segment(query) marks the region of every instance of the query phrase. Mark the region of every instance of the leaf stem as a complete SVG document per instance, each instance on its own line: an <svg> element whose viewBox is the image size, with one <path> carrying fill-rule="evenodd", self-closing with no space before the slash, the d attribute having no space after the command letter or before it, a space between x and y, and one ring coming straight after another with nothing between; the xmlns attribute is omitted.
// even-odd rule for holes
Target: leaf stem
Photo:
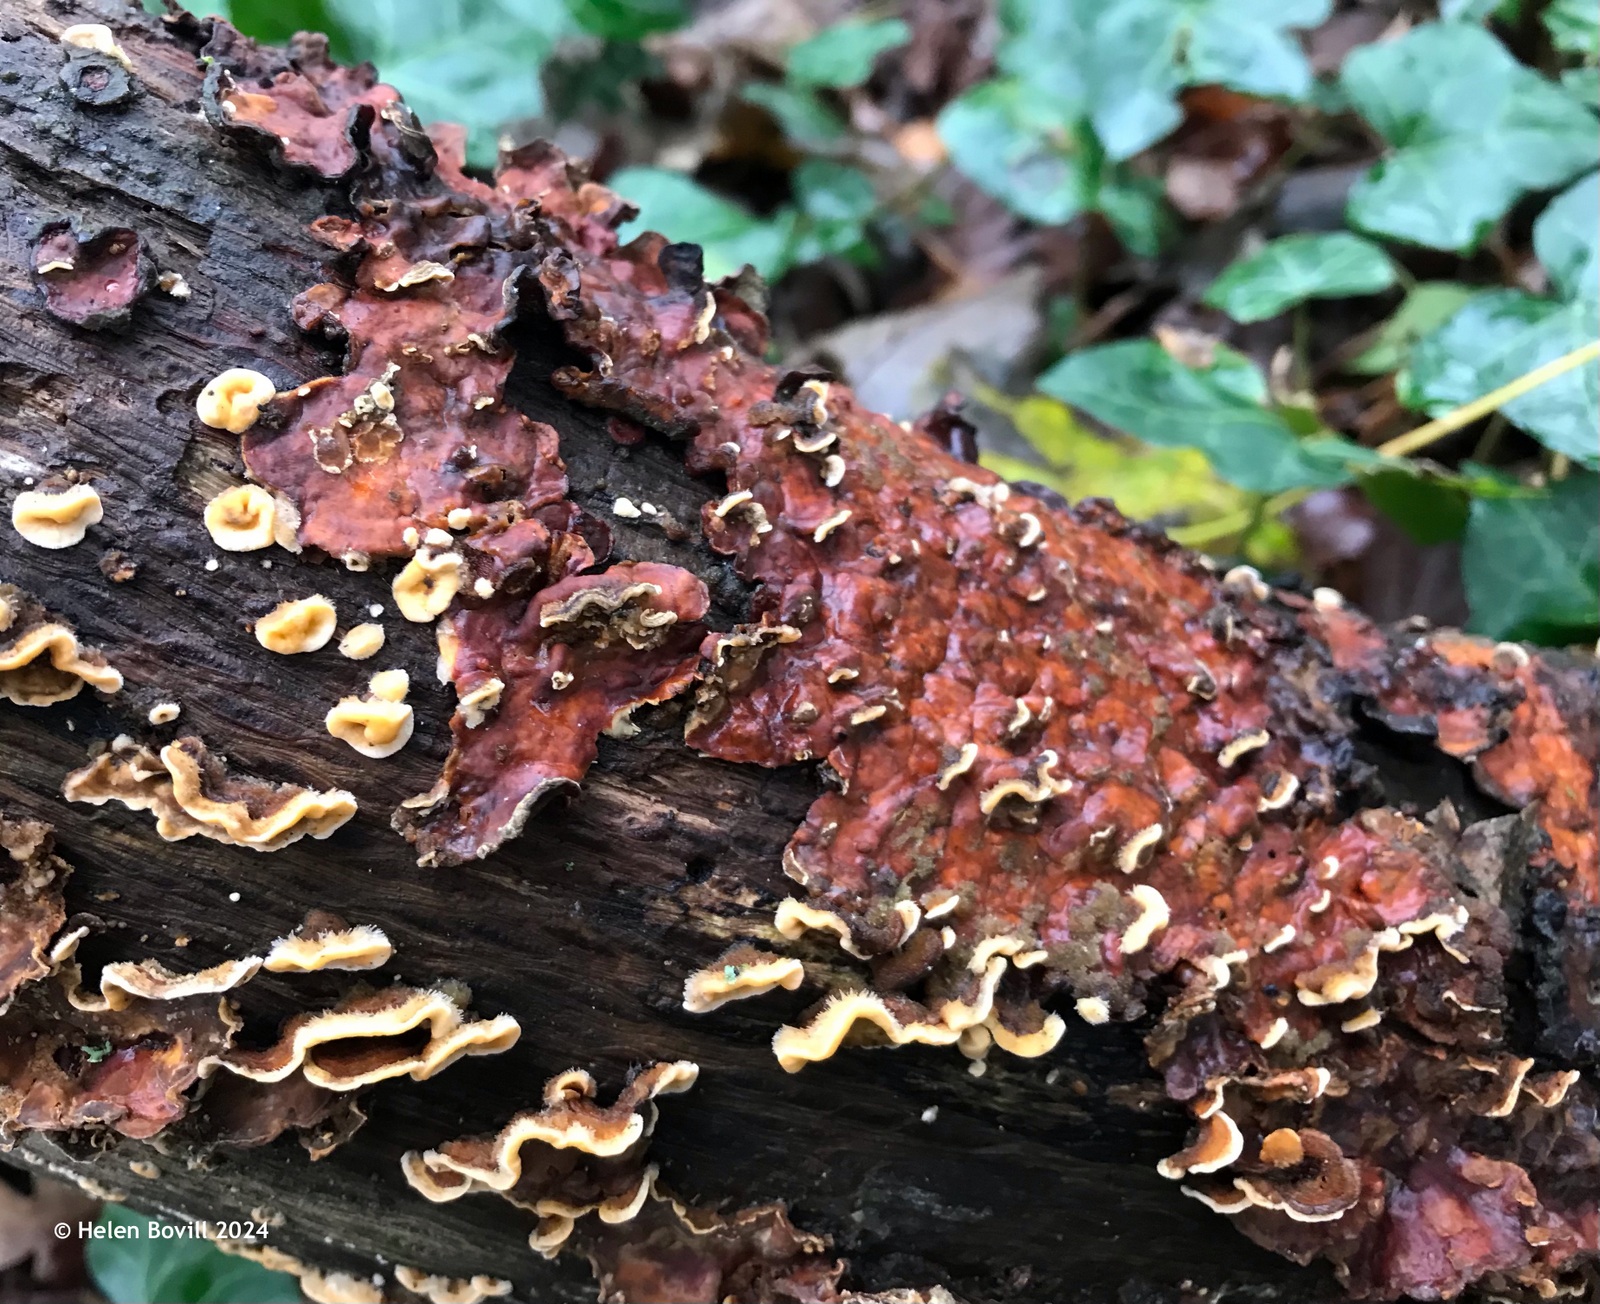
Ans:
<svg viewBox="0 0 1600 1304"><path fill-rule="evenodd" d="M1509 383L1434 420L1379 445L1376 451L1385 456L1398 457L1408 455L1439 440L1500 408L1504 405L1564 374L1600 357L1600 340L1594 340L1517 378Z"/></svg>

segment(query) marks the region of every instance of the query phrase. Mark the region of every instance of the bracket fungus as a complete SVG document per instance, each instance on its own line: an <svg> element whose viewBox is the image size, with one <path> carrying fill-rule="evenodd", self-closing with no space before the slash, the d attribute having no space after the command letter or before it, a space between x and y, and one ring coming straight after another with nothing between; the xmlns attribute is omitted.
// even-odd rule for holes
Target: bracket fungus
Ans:
<svg viewBox="0 0 1600 1304"><path fill-rule="evenodd" d="M218 1067L256 1082L273 1083L299 1072L310 1084L341 1093L406 1074L417 1082L430 1078L463 1056L498 1054L513 1047L520 1034L520 1024L508 1014L485 1020L467 1018L460 993L396 986L385 990L352 992L327 1011L294 1015L272 1046L259 1050L233 1050L205 1066L208 1073Z"/></svg>
<svg viewBox="0 0 1600 1304"><path fill-rule="evenodd" d="M267 952L262 966L269 972L311 973L324 970L365 971L382 967L392 957L393 948L386 934L379 928L369 925L349 926L340 918L323 911L310 911L303 925L291 935L276 939Z"/></svg>
<svg viewBox="0 0 1600 1304"><path fill-rule="evenodd" d="M82 541L90 527L103 520L103 506L99 494L90 484L76 483L58 490L31 490L20 492L12 503L12 526L29 544L46 549L62 549L74 546Z"/></svg>
<svg viewBox="0 0 1600 1304"><path fill-rule="evenodd" d="M367 691L359 697L344 697L326 714L325 723L329 733L345 742L362 755L372 758L383 758L395 754L410 740L414 727L414 711L404 700L409 688L409 676L405 670L395 669L376 673L370 679Z"/></svg>
<svg viewBox="0 0 1600 1304"><path fill-rule="evenodd" d="M219 548L233 552L255 551L267 548L283 540L284 530L280 521L279 504L272 494L259 485L244 484L222 491L207 502L203 517L209 535ZM293 531L290 527L287 542L293 543Z"/></svg>
<svg viewBox="0 0 1600 1304"><path fill-rule="evenodd" d="M19 706L45 706L75 698L86 684L106 693L117 693L123 686L123 677L98 650L81 645L74 630L26 593L10 584L0 584L0 696Z"/></svg>
<svg viewBox="0 0 1600 1304"><path fill-rule="evenodd" d="M482 1274L466 1278L453 1278L438 1274L428 1274L416 1268L400 1264L394 1267L395 1281L404 1289L427 1300L431 1304L478 1304L487 1299L502 1297L512 1292L512 1282Z"/></svg>
<svg viewBox="0 0 1600 1304"><path fill-rule="evenodd" d="M149 810L155 814L157 835L170 842L198 835L220 842L264 851L276 851L306 836L324 840L353 817L357 809L354 795L341 789L320 791L291 784L276 785L251 776L229 774L223 759L213 755L199 738L189 734L155 751L123 736L87 765L66 775L62 791L67 800L99 805L114 800L133 810Z"/></svg>
<svg viewBox="0 0 1600 1304"><path fill-rule="evenodd" d="M254 631L257 642L267 650L283 655L293 655L318 651L331 640L337 624L337 613L333 603L321 594L305 598L283 601L256 621Z"/></svg>
<svg viewBox="0 0 1600 1304"><path fill-rule="evenodd" d="M774 955L748 944L740 944L729 949L707 968L692 973L684 983L683 1008L692 1013L709 1013L733 1001L755 997L777 989L796 990L804 980L804 966L798 959Z"/></svg>
<svg viewBox="0 0 1600 1304"><path fill-rule="evenodd" d="M341 637L338 647L339 653L349 659L358 661L370 659L383 649L386 639L384 627L380 624L367 622L353 626Z"/></svg>
<svg viewBox="0 0 1600 1304"><path fill-rule="evenodd" d="M254 426L260 416L261 408L277 394L276 386L270 378L255 370L244 368L231 368L222 372L204 385L196 398L196 413L201 422L209 427L240 434Z"/></svg>

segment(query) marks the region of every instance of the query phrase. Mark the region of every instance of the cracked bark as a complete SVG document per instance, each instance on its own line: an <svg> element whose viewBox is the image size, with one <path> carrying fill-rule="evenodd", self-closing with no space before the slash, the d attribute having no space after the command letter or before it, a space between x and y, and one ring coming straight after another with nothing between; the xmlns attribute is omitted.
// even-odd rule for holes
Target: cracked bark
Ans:
<svg viewBox="0 0 1600 1304"><path fill-rule="evenodd" d="M594 1283L575 1255L548 1264L527 1249L527 1215L488 1198L430 1206L405 1187L399 1155L493 1127L534 1100L545 1078L574 1064L595 1073L608 1100L631 1064L690 1058L703 1070L693 1093L666 1101L650 1154L673 1189L704 1205L787 1201L797 1225L830 1235L860 1288L944 1283L970 1300L1177 1299L1189 1286L1293 1303L1339 1297L1325 1267L1298 1268L1254 1247L1156 1173L1155 1161L1179 1149L1189 1122L1147 1067L1140 1027L1116 1024L1069 1036L1047 1060L996 1059L980 1079L948 1048L845 1053L794 1076L777 1071L768 1041L816 997L783 991L698 1018L681 1010L682 980L740 938L770 938L773 906L789 893L779 855L820 789L814 765L767 770L702 759L682 745L682 704L640 716L643 734L623 744L606 740L579 796L546 808L489 861L425 870L387 824L396 800L429 788L448 749L451 694L435 682L432 628L395 619L385 581L283 553L218 555L198 525L203 502L243 474L237 438L194 423L193 396L219 370L270 360L275 374L306 380L339 369L335 355L292 326L289 300L322 277L326 252L306 233L333 188L282 174L200 122L194 52L112 6L26 2L0 20L0 194L6 228L0 301L0 466L9 485L71 467L94 474L107 514L78 548L42 552L7 537L0 572L70 618L88 644L110 650L128 685L110 701L88 694L42 711L0 707L0 807L54 823L61 854L75 866L67 906L104 923L82 946L86 962L153 957L187 971L258 950L316 906L386 930L398 954L385 973L421 984L452 976L472 985L476 1010L517 1014L524 1038L508 1055L461 1062L429 1083L388 1082L368 1095L369 1125L315 1166L291 1140L189 1166L179 1139L29 1138L9 1158L36 1168L85 1174L144 1208L203 1219L282 1214L270 1243L321 1268L367 1273L375 1261L510 1278L519 1298L590 1300ZM141 814L63 803L60 777L83 762L86 742L122 733L163 700L181 700L185 722L251 774L355 792L362 814L332 838L260 856L198 839L163 845ZM612 524L616 557L681 565L706 581L719 629L741 615L746 594L727 562L698 541L610 515L613 499L648 500L690 523L711 491L663 440L619 445L602 415L574 405L550 387L551 370L574 361L551 323L517 326L509 402L559 431L574 500ZM381 763L365 762L320 728L321 713L380 664L263 655L245 624L283 597L329 595L348 626L375 600L390 608L382 664L409 671L418 729L409 747ZM182 275L191 297L146 294L123 332L80 330L49 316L27 270L38 230L64 218L86 232L131 228L162 270ZM1389 804L1452 799L1467 820L1503 813L1456 767L1374 726L1360 744L1382 771ZM73 95L53 32L74 21L112 21L138 69L126 99ZM264 977L250 987L252 1016L280 1020L341 983ZM846 963L829 944L791 949L817 974Z"/></svg>

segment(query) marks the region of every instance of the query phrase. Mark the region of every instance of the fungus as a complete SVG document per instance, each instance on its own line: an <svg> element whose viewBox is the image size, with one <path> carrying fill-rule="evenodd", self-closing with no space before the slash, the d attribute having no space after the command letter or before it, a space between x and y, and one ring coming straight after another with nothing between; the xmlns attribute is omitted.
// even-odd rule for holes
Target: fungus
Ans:
<svg viewBox="0 0 1600 1304"><path fill-rule="evenodd" d="M204 1065L206 1075L218 1068L256 1082L275 1083L298 1071L312 1084L338 1093L407 1074L414 1081L426 1081L463 1056L497 1054L512 1048L520 1034L520 1024L508 1014L484 1020L466 1018L462 996L440 990L397 986L382 991L352 991L329 1010L292 1016L274 1045L262 1050L233 1050ZM409 1035L426 1026L426 1041Z"/></svg>
<svg viewBox="0 0 1600 1304"><path fill-rule="evenodd" d="M128 228L107 228L89 235L79 235L68 220L45 224L34 247L32 263L35 283L42 290L47 310L59 320L89 330L123 331L129 326L133 305L151 288L155 271L137 232ZM128 93L128 79L124 70L90 56L73 58L60 76L71 91L92 103L114 103ZM102 86L94 90L79 80L93 69Z"/></svg>
<svg viewBox="0 0 1600 1304"><path fill-rule="evenodd" d="M384 646L386 636L383 625L372 623L362 623L352 627L342 636L337 648L340 654L352 660L366 660L376 655Z"/></svg>
<svg viewBox="0 0 1600 1304"><path fill-rule="evenodd" d="M1297 997L1302 1004L1313 1007L1340 1003L1363 998L1370 994L1378 979L1378 958L1383 939L1375 935L1359 955L1349 960L1335 961L1296 975Z"/></svg>
<svg viewBox="0 0 1600 1304"><path fill-rule="evenodd" d="M180 717L182 708L179 703L171 701L162 701L151 707L147 715L149 723L156 726L160 726L172 723Z"/></svg>
<svg viewBox="0 0 1600 1304"><path fill-rule="evenodd" d="M342 698L326 715L325 724L328 732L346 743L362 755L372 758L383 758L395 754L410 740L414 727L414 711L404 700L409 688L409 677L405 670L381 671L371 677L367 690L362 696Z"/></svg>
<svg viewBox="0 0 1600 1304"><path fill-rule="evenodd" d="M123 1011L135 1001L179 1001L190 997L219 995L251 981L261 967L261 957L253 956L224 962L193 973L177 973L155 960L108 963L101 971L98 996L82 992L78 967L70 958L77 948L75 939L57 959L64 978L63 984L70 1004L76 1009L88 1012Z"/></svg>
<svg viewBox="0 0 1600 1304"><path fill-rule="evenodd" d="M1117 865L1123 874L1131 874L1139 868L1148 854L1161 840L1165 835L1165 830L1160 823L1147 826L1130 837L1119 850L1117 857Z"/></svg>
<svg viewBox="0 0 1600 1304"><path fill-rule="evenodd" d="M458 708L451 723L454 744L436 788L402 804L394 825L418 846L420 864L457 863L485 856L519 832L536 805L557 790L577 786L596 754L599 734L611 731L627 736L635 708L668 700L693 682L699 663L700 627L710 599L703 583L686 571L659 563L630 563L594 574L566 577L526 598L497 598L479 608L454 612L441 629L441 669L458 690ZM492 719L483 718L491 703L499 706Z"/></svg>
<svg viewBox="0 0 1600 1304"><path fill-rule="evenodd" d="M322 911L313 911L307 914L305 923L291 935L274 940L262 965L269 972L311 973L324 970L367 971L382 967L392 957L393 947L382 929L370 925L348 926L341 918Z"/></svg>
<svg viewBox="0 0 1600 1304"><path fill-rule="evenodd" d="M804 978L804 966L798 959L777 956L746 944L732 947L709 966L690 975L684 985L683 1008L692 1013L708 1013L730 1002L761 995L776 989L797 990Z"/></svg>
<svg viewBox="0 0 1600 1304"><path fill-rule="evenodd" d="M790 940L798 940L808 931L826 931L834 933L838 938L842 949L859 959L867 958L868 953L856 945L849 924L839 915L809 905L793 898L786 898L778 904L773 925L780 935Z"/></svg>
<svg viewBox="0 0 1600 1304"><path fill-rule="evenodd" d="M123 677L98 650L80 645L75 631L26 593L12 585L0 583L0 696L19 706L45 706L75 698L86 684L104 693L117 693L123 686Z"/></svg>
<svg viewBox="0 0 1600 1304"><path fill-rule="evenodd" d="M1211 1173L1234 1164L1243 1155L1244 1143L1241 1131L1227 1113L1218 1110L1201 1121L1193 1141L1182 1150L1158 1163L1157 1170L1163 1177L1177 1180L1190 1173Z"/></svg>
<svg viewBox="0 0 1600 1304"><path fill-rule="evenodd" d="M49 948L52 939L59 931L67 918L61 890L72 868L53 853L54 835L50 825L30 819L11 819L0 813L0 847L7 855L0 863L0 1014L6 1010L18 989L50 972Z"/></svg>
<svg viewBox="0 0 1600 1304"><path fill-rule="evenodd" d="M413 1294L424 1297L431 1304L480 1304L483 1300L511 1294L512 1283L506 1280L485 1275L475 1275L470 1278L454 1278L437 1274L426 1274L419 1269L398 1263L394 1269L395 1279L400 1286Z"/></svg>
<svg viewBox="0 0 1600 1304"><path fill-rule="evenodd" d="M1170 920L1170 912L1164 897L1153 886L1138 884L1129 889L1129 896L1140 909L1140 914L1120 936L1120 949L1123 955L1131 955L1144 949L1157 931L1167 927Z"/></svg>
<svg viewBox="0 0 1600 1304"><path fill-rule="evenodd" d="M392 592L397 608L407 620L419 623L430 622L443 613L454 599L460 588L463 558L454 551L435 552L430 548L421 548L396 576L392 584Z"/></svg>
<svg viewBox="0 0 1600 1304"><path fill-rule="evenodd" d="M337 613L333 603L321 594L306 598L284 601L255 622L255 636L259 644L268 650L284 656L318 651L331 640L337 624Z"/></svg>
<svg viewBox="0 0 1600 1304"><path fill-rule="evenodd" d="M46 549L62 549L81 543L89 527L103 520L103 507L99 495L92 486L80 483L57 491L25 491L18 494L12 506L12 525L29 544Z"/></svg>
<svg viewBox="0 0 1600 1304"><path fill-rule="evenodd" d="M517 1188L526 1173L539 1174L540 1168L525 1167L524 1149L535 1145L555 1150L572 1150L599 1158L619 1157L634 1149L652 1130L656 1116L655 1097L687 1091L697 1079L698 1067L690 1061L653 1063L633 1076L612 1105L603 1107L595 1103L596 1085L590 1074L574 1069L553 1077L545 1084L543 1108L520 1111L495 1134L446 1142L426 1152L409 1152L402 1157L402 1169L409 1184L431 1202L447 1202L480 1190L507 1192ZM632 1203L636 1192L630 1183L627 1202Z"/></svg>
<svg viewBox="0 0 1600 1304"><path fill-rule="evenodd" d="M169 842L199 835L221 842L266 851L275 851L306 836L324 840L356 814L355 796L343 790L318 791L290 784L275 785L247 775L229 775L222 759L211 754L199 738L183 736L156 752L123 737L89 764L66 775L62 791L67 800L99 805L115 800L132 810L154 811L158 836Z"/></svg>
<svg viewBox="0 0 1600 1304"><path fill-rule="evenodd" d="M1348 1034L1369 1030L1382 1022L1382 1011L1374 1007L1362 1011L1358 1014L1343 1021L1340 1025L1341 1031Z"/></svg>
<svg viewBox="0 0 1600 1304"><path fill-rule="evenodd" d="M1234 1178L1235 1188L1254 1206L1283 1212L1295 1222L1312 1223L1337 1221L1358 1202L1362 1191L1360 1166L1346 1157L1330 1136L1314 1129L1295 1130L1282 1127L1268 1135L1262 1143L1260 1154L1261 1171L1242 1173Z"/></svg>
<svg viewBox="0 0 1600 1304"><path fill-rule="evenodd" d="M69 25L61 33L59 39L62 45L95 52L116 60L127 70L132 71L132 63L115 39L109 27L102 24L85 23Z"/></svg>
<svg viewBox="0 0 1600 1304"><path fill-rule="evenodd" d="M1271 741L1271 734L1265 729L1256 729L1235 737L1217 753L1217 764L1224 769L1229 769L1248 753L1266 747Z"/></svg>
<svg viewBox="0 0 1600 1304"><path fill-rule="evenodd" d="M259 418L261 407L276 396L276 386L268 377L259 372L244 368L231 368L222 372L203 387L196 399L196 414L204 425L238 435L252 427Z"/></svg>
<svg viewBox="0 0 1600 1304"><path fill-rule="evenodd" d="M269 547L277 540L279 532L276 519L277 505L272 494L259 485L244 484L223 491L207 502L203 518L209 534L218 547L231 552L255 551Z"/></svg>

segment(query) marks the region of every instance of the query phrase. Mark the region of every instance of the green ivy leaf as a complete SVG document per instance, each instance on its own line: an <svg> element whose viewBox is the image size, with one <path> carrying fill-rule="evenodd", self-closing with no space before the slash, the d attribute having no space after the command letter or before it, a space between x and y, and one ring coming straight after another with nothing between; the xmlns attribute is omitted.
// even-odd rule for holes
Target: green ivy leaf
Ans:
<svg viewBox="0 0 1600 1304"><path fill-rule="evenodd" d="M801 163L793 172L792 183L801 218L799 239L792 259L797 263L811 262L829 255L842 255L861 263L870 263L877 255L866 234L866 226L877 210L877 197L870 179L857 168L829 160L813 159Z"/></svg>
<svg viewBox="0 0 1600 1304"><path fill-rule="evenodd" d="M1396 371L1405 365L1416 342L1441 325L1478 292L1478 288L1456 282L1422 282L1413 287L1394 314L1383 324L1372 344L1348 364L1346 369L1354 374L1377 375Z"/></svg>
<svg viewBox="0 0 1600 1304"><path fill-rule="evenodd" d="M1313 27L1325 20L1331 8L1329 0L1032 0L1006 0L1001 12L1008 38L1000 53L1001 66L1032 84L1035 94L1071 102L1087 114L1110 159L1125 160L1168 134L1182 119L1177 93L1188 85L1219 84L1252 94L1300 101L1312 92L1311 70L1290 29Z"/></svg>
<svg viewBox="0 0 1600 1304"><path fill-rule="evenodd" d="M585 31L609 40L637 42L646 36L682 26L691 16L690 0L565 0L566 7L574 19ZM549 8L547 0L534 0L539 4Z"/></svg>
<svg viewBox="0 0 1600 1304"><path fill-rule="evenodd" d="M125 1228L135 1235L91 1239L86 1247L86 1261L96 1284L111 1304L297 1304L301 1297L298 1281L290 1274L270 1271L258 1264L223 1253L203 1237L162 1237L157 1232L172 1225L117 1205L107 1205L99 1222L108 1228Z"/></svg>
<svg viewBox="0 0 1600 1304"><path fill-rule="evenodd" d="M1395 284L1395 269L1387 254L1375 244L1351 233L1288 235L1272 241L1254 254L1236 261L1207 289L1203 300L1241 323L1269 319L1308 299L1349 297L1380 292Z"/></svg>
<svg viewBox="0 0 1600 1304"><path fill-rule="evenodd" d="M1247 490L1271 494L1291 488L1331 486L1349 482L1354 463L1370 452L1333 437L1301 442L1284 416L1264 405L1265 381L1249 361L1220 347L1216 364L1204 370L1185 367L1153 340L1130 340L1083 350L1063 358L1038 379L1038 387L1107 425L1157 447L1192 447L1204 452L1219 476Z"/></svg>
<svg viewBox="0 0 1600 1304"><path fill-rule="evenodd" d="M901 19L889 18L876 21L839 23L790 48L786 63L788 79L797 84L826 87L846 87L858 85L867 80L878 57L888 50L905 44L912 37L909 25Z"/></svg>
<svg viewBox="0 0 1600 1304"><path fill-rule="evenodd" d="M1600 10L1589 0L1550 0L1541 14L1541 19L1555 47L1564 53L1579 56L1590 62L1600 61Z"/></svg>
<svg viewBox="0 0 1600 1304"><path fill-rule="evenodd" d="M1396 377L1396 392L1405 405L1439 417L1600 336L1600 305L1593 299L1565 304L1516 291L1496 290L1478 295L1413 349L1407 368ZM1600 370L1591 364L1569 372L1503 406L1503 415L1549 448L1590 467L1600 463Z"/></svg>
<svg viewBox="0 0 1600 1304"><path fill-rule="evenodd" d="M787 138L799 145L808 147L832 143L844 134L846 123L810 88L780 84L755 82L743 86L739 92L740 97L767 110L778 123Z"/></svg>
<svg viewBox="0 0 1600 1304"><path fill-rule="evenodd" d="M1600 173L1592 173L1577 182L1549 204L1534 224L1533 245L1559 296L1566 299L1600 298Z"/></svg>
<svg viewBox="0 0 1600 1304"><path fill-rule="evenodd" d="M713 280L732 274L747 262L768 279L775 279L792 264L790 253L796 218L794 209L781 210L767 221L711 191L684 174L661 168L638 167L621 169L609 181L610 186L641 209L638 218L622 227L620 236L627 240L646 230L657 230L672 240L698 243L704 252L706 277Z"/></svg>
<svg viewBox="0 0 1600 1304"><path fill-rule="evenodd" d="M1528 640L1556 644L1593 639L1600 616L1600 514L1596 510L1600 476L1575 472L1537 496L1473 499L1462 554L1463 579L1471 614L1470 628L1491 638Z"/></svg>
<svg viewBox="0 0 1600 1304"><path fill-rule="evenodd" d="M1487 31L1465 24L1428 24L1396 40L1360 47L1344 62L1343 84L1354 106L1395 150L1356 184L1349 199L1348 216L1352 224L1369 232L1441 249L1471 252L1522 193L1561 185L1595 164L1596 122L1565 90L1518 63Z"/></svg>
<svg viewBox="0 0 1600 1304"><path fill-rule="evenodd" d="M1062 116L1059 106L1033 96L1025 82L1010 78L1002 78L980 83L946 106L938 117L938 129L956 167L977 185L1021 215L1044 225L1061 225L1092 204L1095 186L1095 161L1077 124Z"/></svg>
<svg viewBox="0 0 1600 1304"><path fill-rule="evenodd" d="M1561 86L1576 101L1591 110L1600 110L1600 68L1592 67L1565 70L1561 75Z"/></svg>
<svg viewBox="0 0 1600 1304"><path fill-rule="evenodd" d="M1411 470L1381 469L1361 477L1360 485L1368 500L1403 529L1418 546L1430 546L1460 539L1467 523L1470 498L1457 483Z"/></svg>

